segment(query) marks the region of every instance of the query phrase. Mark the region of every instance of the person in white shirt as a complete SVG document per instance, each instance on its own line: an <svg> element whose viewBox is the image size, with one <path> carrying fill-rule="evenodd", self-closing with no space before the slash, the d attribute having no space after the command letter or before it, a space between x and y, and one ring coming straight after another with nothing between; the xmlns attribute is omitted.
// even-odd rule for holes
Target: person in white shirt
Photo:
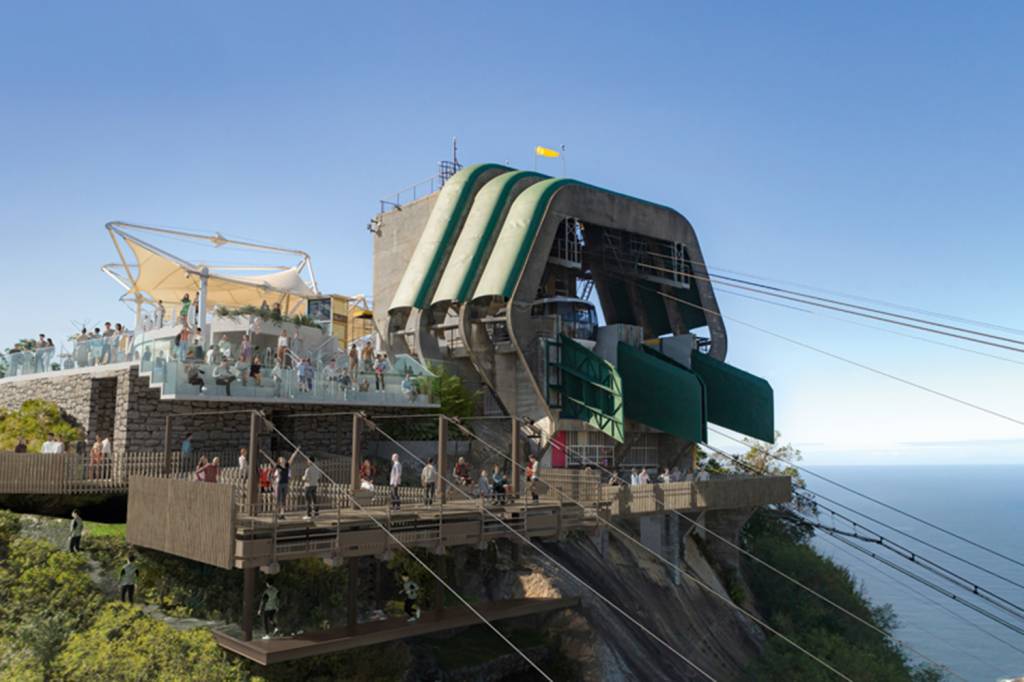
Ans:
<svg viewBox="0 0 1024 682"><path fill-rule="evenodd" d="M282 330L280 335L277 340L277 361L282 367L285 363L285 360L289 346L289 338L286 330Z"/></svg>
<svg viewBox="0 0 1024 682"><path fill-rule="evenodd" d="M240 472L240 476L241 480L247 480L248 472L248 452L247 448L243 447L239 450L238 465Z"/></svg>
<svg viewBox="0 0 1024 682"><path fill-rule="evenodd" d="M101 452L103 456L105 461L110 461L112 454L112 443L108 435L101 442Z"/></svg>
<svg viewBox="0 0 1024 682"><path fill-rule="evenodd" d="M424 501L425 505L432 505L434 500L434 496L436 485L436 471L433 462L433 458L429 458L421 473L421 484L424 489Z"/></svg>
<svg viewBox="0 0 1024 682"><path fill-rule="evenodd" d="M402 468L398 453L393 453L391 458L392 464L389 479L389 483L391 491L391 508L397 511L400 507L399 488L401 484Z"/></svg>
<svg viewBox="0 0 1024 682"><path fill-rule="evenodd" d="M650 483L650 478L646 468L641 469L638 477L638 483L641 485L645 485Z"/></svg>
<svg viewBox="0 0 1024 682"><path fill-rule="evenodd" d="M54 436L52 441L52 445L51 454L63 454L65 451L65 447L64 442Z"/></svg>
<svg viewBox="0 0 1024 682"><path fill-rule="evenodd" d="M231 359L232 349L231 345L226 336L227 335L222 335L217 345L218 351L223 358Z"/></svg>
<svg viewBox="0 0 1024 682"><path fill-rule="evenodd" d="M630 485L632 486L639 485L640 482L639 477L639 471L635 467L631 473L630 480Z"/></svg>

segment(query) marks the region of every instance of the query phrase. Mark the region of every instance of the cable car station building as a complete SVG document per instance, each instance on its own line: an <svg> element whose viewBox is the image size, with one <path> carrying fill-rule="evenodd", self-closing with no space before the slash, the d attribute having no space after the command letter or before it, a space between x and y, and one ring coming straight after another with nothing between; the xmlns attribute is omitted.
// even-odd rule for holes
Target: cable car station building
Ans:
<svg viewBox="0 0 1024 682"><path fill-rule="evenodd" d="M108 225L122 263L109 269L137 310L133 345L114 362L92 364L92 349L63 352L57 370L0 378L0 403L13 407L32 397L54 400L92 436L114 432L114 461L90 470L80 454L0 453L0 494L127 494L128 542L245 574L241 627L215 633L222 646L265 665L473 624L471 612L439 606L436 616L408 626L403 620L364 624L358 617L356 577L364 565L415 547L442 558L449 548L564 541L573 530L598 535L619 518L636 517L644 546L675 564L683 530L675 511L733 536L751 509L791 499L789 477L726 476L627 486L610 484L606 471L674 467L693 473L697 443L706 442L708 422L763 441L774 442L773 395L768 382L726 363L727 336L695 232L685 217L670 208L579 182L483 163L446 176L441 190L372 218L374 270L372 318L349 316L344 334L331 327L344 309L318 290L307 254L293 250L299 264L248 275L177 258L144 237L152 227ZM348 621L335 629L270 640L252 640L257 577L303 557L350 566ZM198 345L236 357L243 341L265 348L285 332L316 369L309 384L294 370L277 381L196 385L195 370L215 373L209 357L194 357L177 342L185 324L171 307L193 290L200 292L190 328L203 327ZM260 468L274 456L295 452L319 456L321 516L305 519L301 485L291 486L282 518L261 486ZM390 509L388 488L363 489L358 464L367 457L383 465L397 452L412 483L427 456L438 463L437 505L424 506L421 485L398 486L401 510ZM427 381L439 371L455 374L480 395L478 415L460 421L438 413L440 404L398 382L406 377ZM243 470L227 458L216 483L197 482L176 445L186 431L199 432L229 453L245 447L250 454ZM469 459L474 474L497 463L508 475L510 496L489 505L451 475L456 457ZM358 384L374 376L362 365L346 384L332 377L354 342L390 359L383 387L363 391ZM479 605L489 621L573 607L575 600L533 599ZM525 494L524 462L530 453L542 460L538 501ZM309 460L298 458L291 478L299 480ZM222 242L223 236L176 235ZM353 334L355 318L371 326Z"/></svg>

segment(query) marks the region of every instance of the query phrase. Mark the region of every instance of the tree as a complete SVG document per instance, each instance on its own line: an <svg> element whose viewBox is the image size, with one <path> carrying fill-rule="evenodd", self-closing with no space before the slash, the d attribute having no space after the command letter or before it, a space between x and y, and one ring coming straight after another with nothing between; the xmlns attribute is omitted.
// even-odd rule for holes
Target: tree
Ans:
<svg viewBox="0 0 1024 682"><path fill-rule="evenodd" d="M435 364L429 367L433 375L418 377L419 390L428 395L430 400L440 404L440 411L445 415L456 418L467 418L475 415L480 392L470 390L464 383L460 376L450 373L443 365Z"/></svg>
<svg viewBox="0 0 1024 682"><path fill-rule="evenodd" d="M51 432L66 443L73 443L82 437L82 431L63 415L60 409L55 403L43 400L31 399L26 401L16 410L0 410L0 450L11 450L17 445L19 438L24 438L30 451L38 451Z"/></svg>

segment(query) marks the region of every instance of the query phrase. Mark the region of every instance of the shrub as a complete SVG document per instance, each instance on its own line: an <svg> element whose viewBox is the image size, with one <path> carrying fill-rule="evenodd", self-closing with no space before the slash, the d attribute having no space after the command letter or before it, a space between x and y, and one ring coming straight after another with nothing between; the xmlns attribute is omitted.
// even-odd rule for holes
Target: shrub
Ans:
<svg viewBox="0 0 1024 682"><path fill-rule="evenodd" d="M207 682L240 682L249 678L240 664L229 660L208 631L199 629L180 631L163 622L148 617L135 607L113 601L103 608L90 628L72 635L52 665L54 677L68 682L104 680L203 680Z"/></svg>
<svg viewBox="0 0 1024 682"><path fill-rule="evenodd" d="M83 433L65 417L55 403L36 399L31 399L24 402L18 410L0 410L0 450L13 450L20 438L25 438L29 451L38 451L50 433L56 434L59 439L66 443L73 443L81 439Z"/></svg>

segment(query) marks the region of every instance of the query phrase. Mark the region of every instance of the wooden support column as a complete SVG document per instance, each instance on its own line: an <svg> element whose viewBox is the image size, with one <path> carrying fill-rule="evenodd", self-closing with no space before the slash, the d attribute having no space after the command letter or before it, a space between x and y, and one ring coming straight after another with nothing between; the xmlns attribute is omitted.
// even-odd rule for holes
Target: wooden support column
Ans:
<svg viewBox="0 0 1024 682"><path fill-rule="evenodd" d="M358 585L359 559L355 557L348 559L348 590L347 613L347 627L350 634L354 634L354 631L357 624L357 605Z"/></svg>
<svg viewBox="0 0 1024 682"><path fill-rule="evenodd" d="M355 413L352 418L351 449L350 478L350 491L353 495L359 491L359 470L360 464L361 442L362 416Z"/></svg>
<svg viewBox="0 0 1024 682"><path fill-rule="evenodd" d="M446 417L442 415L438 417L438 440L436 469L437 473L436 484L436 496L442 506L446 501L446 488L444 480L446 475L447 459L446 455L447 451L448 435L448 422Z"/></svg>
<svg viewBox="0 0 1024 682"><path fill-rule="evenodd" d="M242 620L241 624L243 635L242 637L243 641L251 641L252 637L255 612L255 593L256 573L257 569L254 567L248 567L243 569L243 597Z"/></svg>
<svg viewBox="0 0 1024 682"><path fill-rule="evenodd" d="M696 442L692 442L690 446L690 467L691 473L695 474L697 470L698 464L698 448Z"/></svg>
<svg viewBox="0 0 1024 682"><path fill-rule="evenodd" d="M172 417L168 415L165 419L163 446L164 455L163 470L164 475L170 474L171 466L171 433Z"/></svg>
<svg viewBox="0 0 1024 682"><path fill-rule="evenodd" d="M448 564L447 557L443 555L438 555L436 565L436 571L440 579L435 578L434 583L433 610L433 615L436 620L442 619L444 611L445 593L446 589L442 581L448 582L447 568Z"/></svg>
<svg viewBox="0 0 1024 682"><path fill-rule="evenodd" d="M374 559L376 572L375 577L374 588L375 608L379 611L383 610L384 604L383 581L383 563L378 559Z"/></svg>
<svg viewBox="0 0 1024 682"><path fill-rule="evenodd" d="M247 467L247 503L250 515L255 516L259 510L259 464L261 457L259 450L259 435L262 425L262 417L254 410L250 415L249 437Z"/></svg>
<svg viewBox="0 0 1024 682"><path fill-rule="evenodd" d="M514 498L518 497L519 489L519 423L514 412L511 418L511 473L510 477L511 489L511 496Z"/></svg>

